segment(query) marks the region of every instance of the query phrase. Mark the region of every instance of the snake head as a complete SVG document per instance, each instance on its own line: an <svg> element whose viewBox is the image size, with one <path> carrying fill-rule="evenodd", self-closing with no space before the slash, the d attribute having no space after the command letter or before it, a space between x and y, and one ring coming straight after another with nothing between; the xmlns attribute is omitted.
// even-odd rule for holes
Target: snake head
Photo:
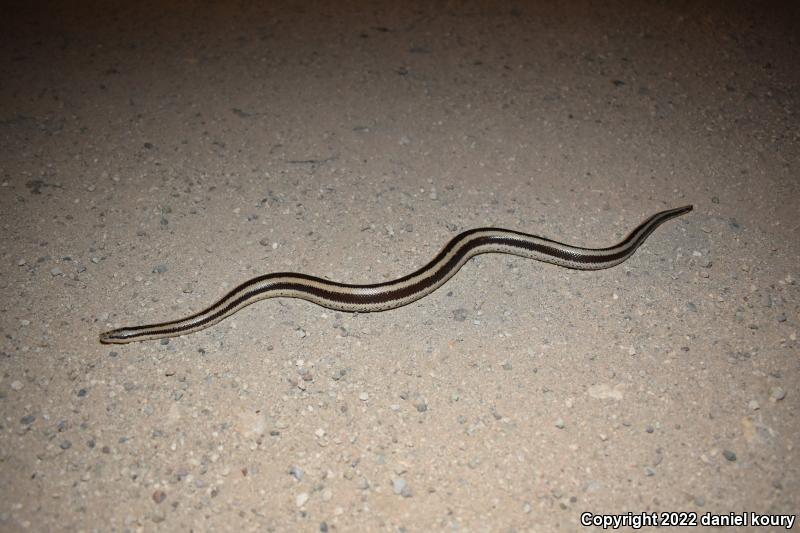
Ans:
<svg viewBox="0 0 800 533"><path fill-rule="evenodd" d="M130 342L126 334L124 329L116 329L114 330L107 331L99 334L99 342L103 344L124 344Z"/></svg>

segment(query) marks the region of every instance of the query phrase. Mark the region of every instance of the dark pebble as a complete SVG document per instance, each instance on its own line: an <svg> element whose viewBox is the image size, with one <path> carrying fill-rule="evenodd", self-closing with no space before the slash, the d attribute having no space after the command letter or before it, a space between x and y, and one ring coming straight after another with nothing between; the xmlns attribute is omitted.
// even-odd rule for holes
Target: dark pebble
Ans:
<svg viewBox="0 0 800 533"><path fill-rule="evenodd" d="M722 453L726 460L730 461L731 462L736 461L737 457L735 453L729 450L724 450Z"/></svg>
<svg viewBox="0 0 800 533"><path fill-rule="evenodd" d="M36 419L35 415L30 414L25 416L20 419L20 423L27 426L28 425L32 424Z"/></svg>

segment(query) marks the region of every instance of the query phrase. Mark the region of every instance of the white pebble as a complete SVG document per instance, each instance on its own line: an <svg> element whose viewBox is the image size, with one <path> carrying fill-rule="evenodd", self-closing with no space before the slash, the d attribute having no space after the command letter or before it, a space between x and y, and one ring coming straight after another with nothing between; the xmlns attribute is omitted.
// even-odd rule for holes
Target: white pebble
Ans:
<svg viewBox="0 0 800 533"><path fill-rule="evenodd" d="M396 494L400 495L407 486L407 482L402 478L397 478L393 480L393 492Z"/></svg>
<svg viewBox="0 0 800 533"><path fill-rule="evenodd" d="M301 507L305 505L309 499L309 497L308 493L304 492L299 494L296 497L296 505L297 507Z"/></svg>
<svg viewBox="0 0 800 533"><path fill-rule="evenodd" d="M363 401L367 401L369 398L369 396L367 392L361 392L359 395L359 399Z"/></svg>
<svg viewBox="0 0 800 533"><path fill-rule="evenodd" d="M18 391L22 389L24 385L21 381L17 380L16 380L11 383L11 387L13 390Z"/></svg>

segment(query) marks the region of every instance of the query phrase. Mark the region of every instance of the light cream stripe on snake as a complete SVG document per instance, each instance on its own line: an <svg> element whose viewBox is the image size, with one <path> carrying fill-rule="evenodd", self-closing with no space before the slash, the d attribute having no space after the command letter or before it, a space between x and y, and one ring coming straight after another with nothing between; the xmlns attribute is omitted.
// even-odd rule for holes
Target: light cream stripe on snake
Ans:
<svg viewBox="0 0 800 533"><path fill-rule="evenodd" d="M167 322L115 329L100 334L99 340L103 343L125 343L184 335L210 327L256 301L277 297L301 298L330 309L354 312L370 312L388 310L409 304L433 292L454 275L470 258L482 253L505 253L533 259L573 269L594 270L612 267L628 259L657 227L668 220L691 211L691 205L656 213L640 225L621 242L611 247L595 249L576 247L533 235L497 228L480 228L466 231L453 238L432 261L413 273L395 280L376 284L358 285L338 283L303 274L289 273L277 273L260 276L243 283L206 309L184 318Z"/></svg>

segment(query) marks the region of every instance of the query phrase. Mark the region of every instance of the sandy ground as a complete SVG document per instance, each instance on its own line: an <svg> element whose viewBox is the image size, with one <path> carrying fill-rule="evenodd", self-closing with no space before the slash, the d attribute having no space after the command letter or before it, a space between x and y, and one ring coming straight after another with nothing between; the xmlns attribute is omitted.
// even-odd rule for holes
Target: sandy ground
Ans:
<svg viewBox="0 0 800 533"><path fill-rule="evenodd" d="M0 220L2 224L0 390L0 528L4 531L431 531L578 531L582 513L797 513L800 501L798 324L800 320L798 211L800 55L796 8L779 5L652 3L438 3L191 3L45 7L23 1L3 9L0 66ZM693 203L696 211L661 226L629 261L611 270L578 272L512 256L488 255L474 259L441 290L414 304L391 312L357 315L330 311L299 300L262 301L213 328L182 338L111 347L98 344L97 333L111 327L171 319L202 309L235 285L257 274L293 270L353 283L392 280L426 263L450 237L469 227L496 225L586 246L609 246L657 210Z"/></svg>

